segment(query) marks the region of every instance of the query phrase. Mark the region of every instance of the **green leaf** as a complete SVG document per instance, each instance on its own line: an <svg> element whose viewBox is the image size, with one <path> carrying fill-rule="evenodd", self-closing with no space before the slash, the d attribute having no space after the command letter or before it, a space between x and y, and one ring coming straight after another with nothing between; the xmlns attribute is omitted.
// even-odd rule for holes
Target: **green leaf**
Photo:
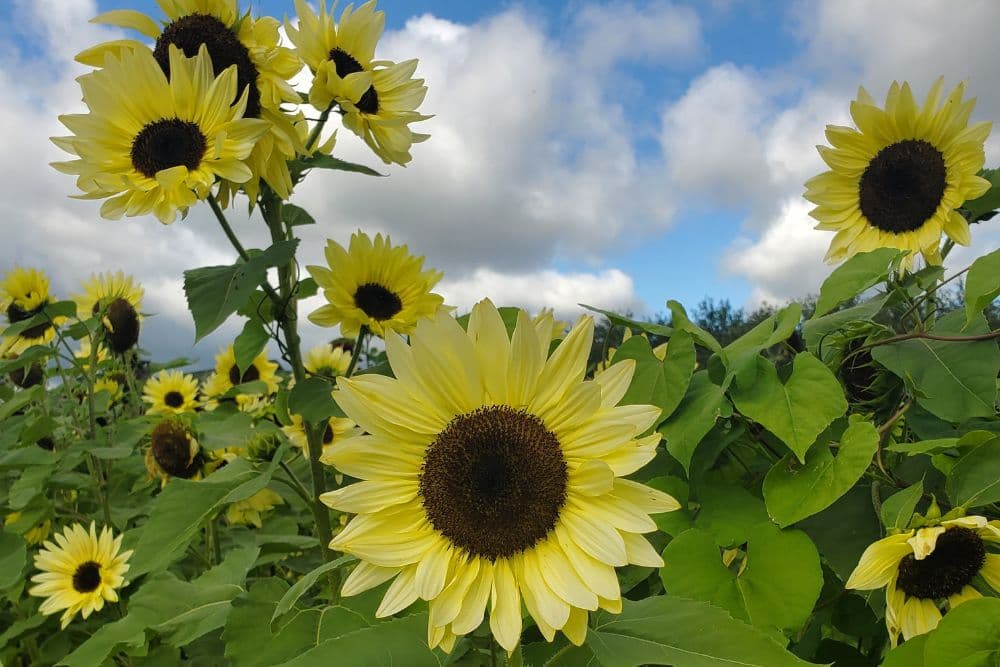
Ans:
<svg viewBox="0 0 1000 667"><path fill-rule="evenodd" d="M660 476L644 482L647 486L664 492L675 498L680 503L681 508L675 511L662 513L651 516L659 530L671 536L675 536L692 527L693 523L688 507L689 489L687 483L680 478L668 476Z"/></svg>
<svg viewBox="0 0 1000 667"><path fill-rule="evenodd" d="M858 562L862 553L868 546L882 537L881 523L873 507L870 486L860 483L827 509L802 521L798 527L806 532L818 548L823 558L842 581L846 581Z"/></svg>
<svg viewBox="0 0 1000 667"><path fill-rule="evenodd" d="M959 422L976 417L994 417L997 388L996 379L1000 370L1000 351L995 340L953 342L916 338L874 347L871 351L874 359L904 380L910 379L921 392L916 395L916 401L929 412L946 421ZM963 331L964 318L962 311L956 310L940 318L930 332L941 335L962 335L987 333L989 328L983 316L976 316L972 326Z"/></svg>
<svg viewBox="0 0 1000 667"><path fill-rule="evenodd" d="M806 534L797 530L781 530L769 522L757 524L749 529L746 546L745 565L734 571L723 564L720 551L710 533L696 529L681 534L669 543L663 553L665 565L660 572L666 590L672 595L703 600L724 608L736 617L764 630L774 629L796 631L807 621L822 589L823 580L818 551Z"/></svg>
<svg viewBox="0 0 1000 667"><path fill-rule="evenodd" d="M913 637L889 652L879 667L925 667L924 657L924 653L928 635L924 634Z"/></svg>
<svg viewBox="0 0 1000 667"><path fill-rule="evenodd" d="M805 454L819 435L832 421L845 413L848 406L841 386L831 371L819 360L807 351L795 356L791 374L783 384L773 364L762 357L757 358L757 380L749 387L735 387L730 393L737 408L745 415L762 425L781 439L796 455L801 462L805 464Z"/></svg>
<svg viewBox="0 0 1000 667"><path fill-rule="evenodd" d="M287 203L282 204L282 218L285 223L292 227L296 226L311 225L316 223L315 219L304 209L293 204Z"/></svg>
<svg viewBox="0 0 1000 667"><path fill-rule="evenodd" d="M944 617L935 631L927 637L924 652L924 664L928 667L995 667L1000 664L1000 599L985 597L967 602L950 610Z"/></svg>
<svg viewBox="0 0 1000 667"><path fill-rule="evenodd" d="M678 301L671 300L667 302L667 306L671 313L671 324L674 329L679 329L692 335L694 339L706 348L716 353L722 353L722 347L714 337L708 332L690 321L682 305Z"/></svg>
<svg viewBox="0 0 1000 667"><path fill-rule="evenodd" d="M883 524L887 529L903 529L907 527L919 501L923 493L923 479L890 496L883 501L881 507L881 516Z"/></svg>
<svg viewBox="0 0 1000 667"><path fill-rule="evenodd" d="M649 322L638 321L619 314L582 303L577 304L588 310L605 315L612 325L628 327L632 331L644 332L655 336L668 337L672 336L674 332L673 328L665 325Z"/></svg>
<svg viewBox="0 0 1000 667"><path fill-rule="evenodd" d="M946 490L953 503L967 508L980 506L1000 501L1000 436L994 436L989 440L972 449L956 461L946 481Z"/></svg>
<svg viewBox="0 0 1000 667"><path fill-rule="evenodd" d="M286 265L293 259L298 240L287 240L276 243L266 250L252 257L247 261L228 266L213 266L184 271L184 289L195 324L197 341L220 326L231 314L246 304L258 286L265 281L268 267Z"/></svg>
<svg viewBox="0 0 1000 667"><path fill-rule="evenodd" d="M668 452L688 471L695 450L698 444L712 428L728 403L725 397L726 389L715 384L710 380L707 371L699 371L692 376L686 395L668 419L659 427L659 431L664 435Z"/></svg>
<svg viewBox="0 0 1000 667"><path fill-rule="evenodd" d="M329 667L332 656L338 656L337 667L390 667L404 664L408 667L439 667L445 663L445 657L428 649L426 636L428 617L426 613L418 613L399 618L394 618L324 641L284 664L284 667Z"/></svg>
<svg viewBox="0 0 1000 667"><path fill-rule="evenodd" d="M957 438L939 438L941 439L926 440L915 442L893 442L884 449L890 451L904 453L911 456L915 455L939 453L947 450L957 448L959 439Z"/></svg>
<svg viewBox="0 0 1000 667"><path fill-rule="evenodd" d="M965 298L966 324L971 324L993 300L1000 296L1000 248L975 260L971 266L965 280ZM1000 193L1000 188L995 189Z"/></svg>
<svg viewBox="0 0 1000 667"><path fill-rule="evenodd" d="M298 601L316 582L322 575L343 565L354 560L354 556L343 556L343 557L327 562L305 574L292 585L279 601L270 620L270 625L273 632L276 620L291 610Z"/></svg>
<svg viewBox="0 0 1000 667"><path fill-rule="evenodd" d="M713 535L718 546L723 547L737 546L747 541L750 527L769 520L763 501L741 486L718 482L714 483L703 483L698 489L698 501L701 508L695 520L695 525Z"/></svg>
<svg viewBox="0 0 1000 667"><path fill-rule="evenodd" d="M807 452L805 463L801 465L790 455L786 455L774 465L764 478L763 491L768 513L780 526L785 527L825 509L850 490L869 466L877 449L879 437L877 430L869 421L853 421L842 436L835 458L828 443L822 440L817 441Z"/></svg>
<svg viewBox="0 0 1000 667"><path fill-rule="evenodd" d="M801 304L793 303L778 312L768 317L748 332L724 348L724 354L729 372L734 375L737 384L747 384L753 381L755 370L755 361L759 353L789 338L795 330L801 320L802 308Z"/></svg>
<svg viewBox="0 0 1000 667"><path fill-rule="evenodd" d="M598 613L594 624L588 633L587 644L599 664L608 667L636 667L649 664L672 665L679 667L802 667L810 664L791 654L763 632L734 618L724 610L700 601L671 596L656 596L637 601L623 600L623 612L618 615Z"/></svg>
<svg viewBox="0 0 1000 667"><path fill-rule="evenodd" d="M812 317L803 324L803 336L809 351L820 357L822 342L825 336L842 328L850 322L871 320L884 308L889 301L889 295L881 294L856 306L838 311L819 317Z"/></svg>
<svg viewBox="0 0 1000 667"><path fill-rule="evenodd" d="M974 222L992 212L1000 207L1000 169L983 169L979 175L991 182L992 186L988 191L978 198L974 200L966 201L961 208L966 212L968 220Z"/></svg>
<svg viewBox="0 0 1000 667"><path fill-rule="evenodd" d="M669 416L676 408L681 401L686 391L695 367L695 352L692 339L689 334L679 330L671 339L665 359L661 361L654 355L648 340L640 336L635 336L626 341L616 352L612 363L617 363L625 359L632 359L636 361L636 368L631 385L619 404L650 404L661 408L661 420Z"/></svg>
<svg viewBox="0 0 1000 667"><path fill-rule="evenodd" d="M386 176L369 167L362 165L341 160L325 154L318 153L311 156L298 159L292 162L292 170L301 170L315 168L327 169L358 173L371 176Z"/></svg>
<svg viewBox="0 0 1000 667"><path fill-rule="evenodd" d="M39 384L27 390L16 392L12 398L0 405L0 422L5 422L9 417L29 403L41 397L45 391L44 384Z"/></svg>
<svg viewBox="0 0 1000 667"><path fill-rule="evenodd" d="M256 357L263 349L269 339L269 335L261 323L255 319L248 319L239 335L234 339L234 352L235 360L241 374L251 365Z"/></svg>
<svg viewBox="0 0 1000 667"><path fill-rule="evenodd" d="M869 252L858 253L835 269L822 285L813 318L818 318L830 312L837 306L884 280L892 269L892 265L904 254L900 251L892 248L880 248Z"/></svg>
<svg viewBox="0 0 1000 667"><path fill-rule="evenodd" d="M19 535L6 532L0 532L0 590L11 588L21 580L21 574L27 561L27 545L24 539Z"/></svg>
<svg viewBox="0 0 1000 667"><path fill-rule="evenodd" d="M324 379L313 376L295 384L290 393L288 401L288 409L293 413L301 415L305 421L316 424L321 423L336 415L342 414L341 410L332 397L332 386L330 382Z"/></svg>

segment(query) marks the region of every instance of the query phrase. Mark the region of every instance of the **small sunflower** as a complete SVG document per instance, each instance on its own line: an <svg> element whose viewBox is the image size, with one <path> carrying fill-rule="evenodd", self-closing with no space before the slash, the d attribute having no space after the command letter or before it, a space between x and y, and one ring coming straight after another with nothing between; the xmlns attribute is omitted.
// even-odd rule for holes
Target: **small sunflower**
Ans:
<svg viewBox="0 0 1000 667"><path fill-rule="evenodd" d="M163 485L172 477L187 479L198 479L201 475L204 462L200 446L192 433L182 422L169 418L162 421L154 427L150 435L150 444L146 452L144 460L150 479L160 479Z"/></svg>
<svg viewBox="0 0 1000 667"><path fill-rule="evenodd" d="M1000 555L988 549L1000 545L1000 521L990 521L980 515L942 521L938 526L920 528L889 536L874 543L866 549L846 585L848 589L869 590L885 587L887 604L885 618L892 645L896 646L900 633L906 640L934 629L942 618L942 607L951 608L982 595L973 585L985 590L976 580L978 576L992 590L1000 593Z"/></svg>
<svg viewBox="0 0 1000 667"><path fill-rule="evenodd" d="M831 170L807 181L805 198L817 206L810 213L818 222L817 229L837 232L825 259L837 263L856 254L885 246L922 254L929 263L939 263L942 232L962 246L970 243L969 224L957 210L965 201L979 197L989 189L990 183L976 174L984 164L984 143L991 129L991 122L968 124L976 99L964 100L965 83L961 83L942 101L943 78L933 84L922 107L917 106L908 82L891 84L883 110L863 88L859 88L858 98L851 105L851 114L858 129L829 125L825 134L833 147L819 146L818 151Z"/></svg>
<svg viewBox="0 0 1000 667"><path fill-rule="evenodd" d="M344 375L347 371L351 360L351 351L342 346L335 346L330 343L322 343L315 346L308 351L303 361L305 369L311 374L332 377Z"/></svg>
<svg viewBox="0 0 1000 667"><path fill-rule="evenodd" d="M92 521L89 531L79 524L75 524L54 535L55 543L46 540L43 549L34 558L35 567L42 571L31 578L35 585L28 590L30 595L46 598L38 609L45 616L63 610L60 626L65 629L77 613L81 613L84 619L103 608L105 602L115 602L119 599L117 591L127 585L124 576L129 568L127 562L133 551L121 551L122 535L114 537L110 528L103 527L99 537Z"/></svg>
<svg viewBox="0 0 1000 667"><path fill-rule="evenodd" d="M550 355L548 336L542 336L523 310L511 338L494 304L484 300L473 308L466 331L444 311L418 323L407 344L398 334L386 337L387 357L396 376L364 375L338 380L337 402L368 434L340 442L320 460L362 481L322 495L322 500L335 509L356 515L331 543L331 548L357 556L361 561L344 583L344 595L353 595L393 579L377 612L379 618L396 613L421 598L429 602L428 644L449 650L457 637L479 628L491 597L489 625L501 646L513 651L522 630L522 602L549 642L560 629L575 645L584 642L589 611L601 608L616 614L621 610L621 595L615 568L629 563L659 568L664 562L642 535L657 529L649 514L675 510L680 506L671 496L624 478L653 459L660 434L643 435L655 423L660 409L646 405L617 406L631 381L635 361L620 362L591 380L584 379L594 328L592 318L582 318Z"/></svg>
<svg viewBox="0 0 1000 667"><path fill-rule="evenodd" d="M236 361L234 346L230 345L218 352L215 358L216 364L213 373L205 383L204 390L206 396L213 398L223 395L234 387L241 384L259 381L266 385L268 395L277 392L279 383L276 372L278 365L268 360L266 350L262 350L253 360L249 366L241 373ZM259 396L255 394L241 395L238 399L246 396L246 400Z"/></svg>
<svg viewBox="0 0 1000 667"><path fill-rule="evenodd" d="M95 315L100 317L105 329L105 340L108 346L113 352L122 353L137 345L142 317L140 312L144 291L142 287L134 282L133 278L120 271L113 273L109 272L93 275L83 285L84 293L74 298L77 304L79 318L85 319Z"/></svg>
<svg viewBox="0 0 1000 667"><path fill-rule="evenodd" d="M6 314L10 324L26 321L34 317L48 305L54 301L49 289L49 280L45 273L36 269L15 268L6 273L0 284L0 306ZM24 330L18 335L5 338L0 348L5 355L16 356L32 345L43 345L51 341L56 334L52 322L44 322ZM56 325L63 319L57 318Z"/></svg>
<svg viewBox="0 0 1000 667"><path fill-rule="evenodd" d="M29 528L22 536L27 543L31 545L41 544L49 537L51 530L51 519L44 519L43 521ZM14 512L7 515L4 520L4 525L9 526L20 520L22 515L22 512Z"/></svg>
<svg viewBox="0 0 1000 667"><path fill-rule="evenodd" d="M353 420L345 418L334 417L329 419L322 438L322 450L325 454L335 442L339 443L349 437L356 435L360 435L360 431ZM308 442L301 415L291 414L292 423L281 428L290 441L305 452L308 451Z"/></svg>
<svg viewBox="0 0 1000 667"><path fill-rule="evenodd" d="M94 386L94 390L95 394L102 391L108 393L110 404L120 400L124 394L121 385L116 379L109 377L104 377L96 380Z"/></svg>
<svg viewBox="0 0 1000 667"><path fill-rule="evenodd" d="M191 375L175 370L165 370L146 380L143 391L143 401L151 404L145 414L177 414L194 411L198 405L198 381Z"/></svg>
<svg viewBox="0 0 1000 667"><path fill-rule="evenodd" d="M88 372L91 355L92 345L90 339L86 337L79 340L79 348L74 352L74 356L83 370ZM96 362L99 368L110 357L106 346L102 343L98 343L96 357Z"/></svg>
<svg viewBox="0 0 1000 667"><path fill-rule="evenodd" d="M309 273L323 291L328 303L309 314L309 320L318 325L330 327L339 324L344 335L356 337L362 326L366 326L377 335L383 336L388 329L403 334L411 332L419 319L433 316L443 303L442 297L430 291L444 275L433 269L423 270L423 257L411 256L406 245L393 247L388 236L376 235L374 241L364 232L359 231L352 235L348 251L332 240L327 241L325 256L328 266L307 266Z"/></svg>
<svg viewBox="0 0 1000 667"><path fill-rule="evenodd" d="M275 507L284 503L282 497L273 491L265 488L248 498L231 504L227 508L225 515L226 520L229 525L243 525L261 528L263 515Z"/></svg>
<svg viewBox="0 0 1000 667"><path fill-rule="evenodd" d="M257 200L262 178L283 200L291 194L292 184L286 162L304 149L295 121L302 115L292 116L282 111L282 103L299 104L301 99L289 82L303 66L293 49L280 46L279 21L272 17L253 18L249 13L240 16L236 0L175 0L159 3L168 20L162 28L150 16L135 10L116 10L99 15L92 21L135 30L154 41L153 55L166 75L170 73L169 47L176 46L188 57L194 57L202 45L207 48L216 77L233 65L237 72L237 87L232 104L247 90L245 118L259 118L268 122L268 130L255 145L246 163L253 172L250 180L224 181L220 198L226 202L241 185L252 202ZM118 40L88 49L77 56L78 61L100 68L107 52L118 53L123 49L147 49L140 41Z"/></svg>
<svg viewBox="0 0 1000 667"><path fill-rule="evenodd" d="M124 49L104 54L103 68L78 78L89 113L64 115L59 118L74 135L53 138L53 143L80 159L51 164L62 172L75 175L84 199L107 199L101 207L101 215L110 219L154 213L161 223L170 224L196 202L206 198L217 177L243 184L254 176L245 162L259 137L270 129L266 121L243 117L250 94L245 89L234 104L238 91L238 70L231 66L216 77L207 48L203 44L194 58L188 58L172 43L168 50L170 78L148 49Z"/></svg>

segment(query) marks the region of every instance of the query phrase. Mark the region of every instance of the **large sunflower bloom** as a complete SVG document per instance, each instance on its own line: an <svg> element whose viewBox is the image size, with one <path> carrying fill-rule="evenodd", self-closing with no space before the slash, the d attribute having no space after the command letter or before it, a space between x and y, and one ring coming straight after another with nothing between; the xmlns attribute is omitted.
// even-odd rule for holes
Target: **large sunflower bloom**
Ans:
<svg viewBox="0 0 1000 667"><path fill-rule="evenodd" d="M866 549L846 585L848 589L870 590L885 587L887 604L885 617L891 643L895 646L901 633L905 639L932 631L942 618L942 605L951 608L982 595L972 584L977 575L995 591L1000 592L1000 554L989 552L987 546L1000 544L1000 522L988 520L980 515L942 521L939 526L919 528L883 538Z"/></svg>
<svg viewBox="0 0 1000 667"><path fill-rule="evenodd" d="M198 201L207 197L217 176L235 182L247 182L253 174L245 162L259 137L269 129L264 120L243 117L248 98L246 90L233 105L237 90L237 68L231 67L215 78L207 49L203 46L195 58L186 58L176 46L169 45L170 79L148 49L122 49L118 54L106 53L103 68L78 78L90 113L64 115L59 118L75 135L51 139L60 147L80 159L52 164L65 173L78 175L77 184L86 199L108 198L101 207L101 215L110 219L152 213L166 225Z"/></svg>
<svg viewBox="0 0 1000 667"><path fill-rule="evenodd" d="M133 551L121 552L122 534L115 538L110 528L104 526L99 537L92 521L89 531L79 524L75 524L54 535L55 543L46 540L43 550L34 557L35 566L42 571L30 579L36 584L29 589L29 594L46 598L38 610L45 616L63 610L61 626L64 630L78 611L86 619L90 614L103 608L105 602L117 602L118 590L128 584L123 579L129 568L127 561Z"/></svg>
<svg viewBox="0 0 1000 667"><path fill-rule="evenodd" d="M147 380L144 386L142 400L150 404L145 414L177 414L196 411L199 383L192 375L183 373L177 370L164 370Z"/></svg>
<svg viewBox="0 0 1000 667"><path fill-rule="evenodd" d="M10 324L29 320L42 311L53 299L49 290L49 280L45 273L36 269L15 268L6 273L0 284L0 306L6 315ZM5 338L0 348L5 355L16 356L32 345L43 345L54 339L55 331L51 322L44 322L24 330L18 335Z"/></svg>
<svg viewBox="0 0 1000 667"><path fill-rule="evenodd" d="M358 231L352 235L348 251L332 240L327 241L325 256L328 267L309 265L307 269L318 285L329 303L310 313L309 320L318 325L330 327L339 324L345 336L356 337L363 325L381 337L388 329L400 333L409 333L420 318L432 316L443 304L443 297L430 291L444 275L433 269L423 270L423 257L410 255L406 245L393 247L388 236L376 235L374 241L364 232Z"/></svg>
<svg viewBox="0 0 1000 667"><path fill-rule="evenodd" d="M95 315L100 316L105 329L106 342L112 351L120 353L129 349L137 343L139 337L141 317L140 313L144 291L142 287L134 282L132 277L120 271L113 274L109 272L93 275L83 285L84 293L74 298L78 309L78 315L82 320Z"/></svg>
<svg viewBox="0 0 1000 667"><path fill-rule="evenodd" d="M965 84L961 83L941 102L943 78L933 84L922 107L917 106L908 83L893 83L888 92L884 109L879 108L864 88L859 88L858 98L851 105L851 114L858 129L829 125L825 133L833 148L819 145L818 150L831 170L807 181L805 198L816 205L810 214L820 222L816 228L836 232L825 259L836 263L857 253L885 247L922 253L929 263L940 263L939 245L943 233L962 246L970 243L969 224L957 210L965 201L980 197L991 185L977 174L984 164L984 142L992 127L990 122L967 125L976 99L963 100Z"/></svg>
<svg viewBox="0 0 1000 667"><path fill-rule="evenodd" d="M97 16L92 21L132 29L155 41L153 55L166 74L170 72L168 49L171 44L177 46L188 57L195 56L202 45L207 47L216 76L235 64L237 71L237 98L246 90L248 95L244 117L265 119L269 125L269 131L261 137L246 160L253 173L249 180L225 181L220 192L220 199L227 203L241 185L252 202L256 201L262 178L283 200L291 194L292 184L286 162L304 149L293 117L281 111L281 103L298 104L301 100L289 82L303 66L293 49L280 46L279 21L272 17L253 18L248 13L240 17L236 0L159 0L158 4L168 19L162 28L150 16L135 10L114 10ZM100 67L105 53L146 47L138 41L117 40L88 49L77 56L77 61Z"/></svg>
<svg viewBox="0 0 1000 667"><path fill-rule="evenodd" d="M617 364L588 382L584 378L594 330L592 318L582 318L549 356L550 326L540 332L522 310L511 338L494 304L484 300L473 308L466 331L444 311L418 323L408 344L397 334L386 337L387 355L396 378L368 374L338 381L337 402L368 434L341 442L320 459L363 481L323 495L328 506L357 515L331 543L331 548L353 554L362 561L344 583L344 595L354 595L393 578L376 615L392 615L419 599L429 600L428 644L450 650L455 638L479 627L490 600L489 626L502 647L512 651L522 630L522 602L547 640L559 629L576 645L584 641L589 610L621 611L621 595L614 567L634 564L659 568L664 562L642 535L657 528L648 515L680 507L673 497L624 478L652 460L660 435L643 436L659 416L659 408L646 405L617 406L630 383L635 366L631 360Z"/></svg>

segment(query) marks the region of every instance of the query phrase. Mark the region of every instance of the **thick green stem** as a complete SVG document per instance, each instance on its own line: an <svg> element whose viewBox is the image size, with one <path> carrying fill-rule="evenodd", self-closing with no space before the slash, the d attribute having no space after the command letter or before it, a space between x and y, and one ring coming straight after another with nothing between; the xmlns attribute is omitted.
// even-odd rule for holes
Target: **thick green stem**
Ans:
<svg viewBox="0 0 1000 667"><path fill-rule="evenodd" d="M316 124L311 131L306 142L306 148L307 152L311 152L319 140L320 134L328 119L334 105L332 102L331 105L322 112Z"/></svg>
<svg viewBox="0 0 1000 667"><path fill-rule="evenodd" d="M368 332L368 327L365 325L361 325L358 336L356 340L349 365L345 373L346 378L353 376L355 370Z"/></svg>

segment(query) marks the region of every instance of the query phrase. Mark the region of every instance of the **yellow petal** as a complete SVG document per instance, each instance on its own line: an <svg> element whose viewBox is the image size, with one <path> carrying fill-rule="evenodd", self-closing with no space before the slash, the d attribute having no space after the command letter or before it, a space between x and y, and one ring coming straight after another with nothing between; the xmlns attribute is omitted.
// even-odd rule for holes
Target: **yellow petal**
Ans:
<svg viewBox="0 0 1000 667"><path fill-rule="evenodd" d="M494 565L494 570L490 622L490 627L499 644L507 651L513 651L519 642L522 626L520 597L517 584L507 560L500 559Z"/></svg>
<svg viewBox="0 0 1000 667"><path fill-rule="evenodd" d="M897 571L900 560L914 551L907 541L912 535L911 531L904 533L889 536L870 545L863 553L856 567L845 585L847 589L867 590L879 588L887 585Z"/></svg>

